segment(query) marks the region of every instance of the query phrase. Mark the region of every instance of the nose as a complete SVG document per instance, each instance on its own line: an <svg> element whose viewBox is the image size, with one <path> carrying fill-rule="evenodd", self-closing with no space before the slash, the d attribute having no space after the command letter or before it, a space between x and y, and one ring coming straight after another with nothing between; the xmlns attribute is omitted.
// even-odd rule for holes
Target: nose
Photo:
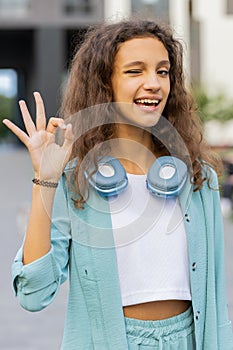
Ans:
<svg viewBox="0 0 233 350"><path fill-rule="evenodd" d="M160 81L159 81L158 77L154 71L149 73L145 76L144 86L145 90L158 91L161 87Z"/></svg>

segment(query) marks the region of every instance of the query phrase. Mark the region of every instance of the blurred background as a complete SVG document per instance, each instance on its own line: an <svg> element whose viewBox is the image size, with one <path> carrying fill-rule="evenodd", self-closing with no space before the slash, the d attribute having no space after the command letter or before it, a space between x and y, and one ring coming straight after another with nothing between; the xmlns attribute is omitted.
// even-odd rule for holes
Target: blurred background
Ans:
<svg viewBox="0 0 233 350"><path fill-rule="evenodd" d="M27 219L30 198L32 171L29 157L25 149L1 122L5 118L12 119L18 126L23 127L18 107L18 99L26 99L32 113L34 114L33 91L40 91L44 99L48 117L56 115L59 109L61 93L66 82L67 70L75 48L81 41L88 26L104 20L116 21L123 17L133 16L154 19L158 18L170 24L184 44L187 81L197 102L199 114L204 124L206 138L211 147L222 156L224 164L224 175L221 180L221 199L225 230L227 288L230 316L233 321L233 214L232 207L233 185L233 71L232 67L233 57L232 35L233 31L233 0L79 0L0 0L0 180L0 218L1 222L0 267L1 274L0 301L0 350L34 350L45 349L55 350L59 349L62 336L66 305L68 287L65 283L54 303L42 312L33 314L21 309L14 296L11 284L11 266L14 256L22 241Z"/></svg>

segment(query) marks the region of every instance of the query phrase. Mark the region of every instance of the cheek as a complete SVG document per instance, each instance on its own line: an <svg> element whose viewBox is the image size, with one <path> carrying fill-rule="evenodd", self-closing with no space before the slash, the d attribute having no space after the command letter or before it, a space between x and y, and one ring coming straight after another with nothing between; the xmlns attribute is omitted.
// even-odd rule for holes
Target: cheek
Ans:
<svg viewBox="0 0 233 350"><path fill-rule="evenodd" d="M115 80L112 85L113 95L115 100L120 99L123 97L126 97L126 94L127 96L130 90L131 90L130 85L127 81L120 79L122 80L118 79L120 80Z"/></svg>
<svg viewBox="0 0 233 350"><path fill-rule="evenodd" d="M170 81L169 79L166 83L165 85L164 83L164 91L167 96L169 95L170 91Z"/></svg>
<svg viewBox="0 0 233 350"><path fill-rule="evenodd" d="M132 79L126 79L122 85L122 88L128 96L135 95L138 89L142 87L143 85L143 81L139 78L134 78Z"/></svg>
<svg viewBox="0 0 233 350"><path fill-rule="evenodd" d="M119 89L118 84L116 80L112 80L112 85L111 83L112 89L113 100L117 100L115 99L117 98Z"/></svg>

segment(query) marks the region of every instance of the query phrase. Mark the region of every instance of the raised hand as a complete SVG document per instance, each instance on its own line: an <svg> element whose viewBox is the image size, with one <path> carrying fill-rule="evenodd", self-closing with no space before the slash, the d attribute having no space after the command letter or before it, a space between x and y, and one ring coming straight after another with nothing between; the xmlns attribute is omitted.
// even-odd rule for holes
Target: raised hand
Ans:
<svg viewBox="0 0 233 350"><path fill-rule="evenodd" d="M35 125L28 110L26 103L22 100L19 102L20 108L27 133L22 130L9 120L4 118L3 122L26 146L30 154L35 174L35 177L41 180L50 180L57 181L61 174L69 158L74 138L73 136L71 124L65 125L63 119L59 118L50 118L46 126L46 118L44 104L40 94L36 91L34 95L36 106L36 122ZM58 127L64 130L64 141L61 146L55 143L55 133Z"/></svg>

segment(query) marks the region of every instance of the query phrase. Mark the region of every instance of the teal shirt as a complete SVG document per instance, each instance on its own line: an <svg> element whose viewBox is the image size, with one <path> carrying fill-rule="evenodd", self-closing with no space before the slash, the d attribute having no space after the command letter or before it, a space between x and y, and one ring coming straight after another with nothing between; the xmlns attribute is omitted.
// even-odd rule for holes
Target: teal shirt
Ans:
<svg viewBox="0 0 233 350"><path fill-rule="evenodd" d="M38 311L50 304L57 294L60 284L66 280L69 272L70 291L63 340L61 350L127 350L127 344L117 269L116 257L108 201L91 190L90 197L83 210L77 210L74 206L67 184L66 175L67 169L61 178L55 197L51 235L51 250L43 257L27 265L22 265L22 249L19 250L12 267L14 288L21 305L27 310ZM208 168L211 175L211 189L205 180L202 190L193 192L188 180L180 196L180 202L186 229L188 244L190 278L195 327L196 346L197 350L233 350L233 341L231 323L228 318L226 295L224 263L224 246L223 227L219 196L217 177L214 171Z"/></svg>

